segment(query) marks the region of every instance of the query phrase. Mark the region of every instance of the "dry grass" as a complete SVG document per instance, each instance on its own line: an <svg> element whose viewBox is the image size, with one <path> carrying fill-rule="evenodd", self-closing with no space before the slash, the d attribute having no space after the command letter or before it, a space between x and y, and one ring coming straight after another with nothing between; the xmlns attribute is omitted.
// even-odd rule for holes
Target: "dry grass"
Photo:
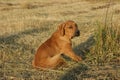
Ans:
<svg viewBox="0 0 120 80"><path fill-rule="evenodd" d="M106 17L106 13L108 6L108 2L98 2L98 1L94 3L92 1L74 0L69 0L71 1L65 0L58 1L56 0L25 0L27 1L21 0L22 1L16 0L0 0L0 79L3 80L40 80L38 79L45 80L99 80L101 79L104 80L118 80L120 76L120 63L119 65L120 60L119 56L120 50L119 46L120 26L120 18L119 11L120 3L118 2L114 2L114 5L110 5L107 16L107 19ZM73 48L75 52L83 57L83 61L79 62L81 63L76 63L65 57L66 61L68 61L68 66L58 68L57 70L47 70L45 71L41 70L37 70L32 67L31 62L38 47L41 44L47 39L48 39L53 32L57 29L58 24L67 20L73 20L78 24L79 28L81 31L81 36L77 38L73 39ZM105 25L105 21L106 23L106 27L104 27ZM92 9L95 8L94 10Z"/></svg>
<svg viewBox="0 0 120 80"><path fill-rule="evenodd" d="M98 27L96 31L94 36L95 44L91 49L89 54L88 56L88 60L91 59L89 62L90 62L97 65L105 65L105 64L110 62L114 59L116 59L116 57L120 56L119 54L120 52L120 46L119 48L120 44L120 26L116 25L106 26L100 24L96 24L98 25ZM120 59L118 58L117 58L118 60ZM90 57L91 56L93 57Z"/></svg>

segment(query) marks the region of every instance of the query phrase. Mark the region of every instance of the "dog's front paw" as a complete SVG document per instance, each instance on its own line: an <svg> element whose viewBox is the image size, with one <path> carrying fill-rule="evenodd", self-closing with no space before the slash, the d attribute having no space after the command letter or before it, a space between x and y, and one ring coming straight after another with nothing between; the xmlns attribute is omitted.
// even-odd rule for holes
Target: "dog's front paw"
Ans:
<svg viewBox="0 0 120 80"><path fill-rule="evenodd" d="M82 60L83 59L79 56L76 56L75 58L75 62L76 60L77 62Z"/></svg>

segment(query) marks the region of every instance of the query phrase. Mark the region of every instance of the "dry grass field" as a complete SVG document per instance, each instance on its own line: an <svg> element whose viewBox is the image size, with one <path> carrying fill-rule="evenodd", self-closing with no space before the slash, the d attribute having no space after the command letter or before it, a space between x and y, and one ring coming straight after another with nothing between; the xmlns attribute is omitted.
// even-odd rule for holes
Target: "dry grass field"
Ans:
<svg viewBox="0 0 120 80"><path fill-rule="evenodd" d="M119 80L120 78L120 1L118 0L105 0L101 1L97 0L45 0L0 0L0 80ZM32 67L31 63L35 53L38 47L47 39L51 36L51 35L57 28L60 23L65 21L67 20L71 20L75 21L78 25L80 30L81 30L81 34L80 37L77 37L72 40L73 42L73 49L78 55L82 56L83 60L82 62L77 63L68 58L69 57L64 56L68 64L67 66L63 66L55 70L43 70L39 69L37 70Z"/></svg>

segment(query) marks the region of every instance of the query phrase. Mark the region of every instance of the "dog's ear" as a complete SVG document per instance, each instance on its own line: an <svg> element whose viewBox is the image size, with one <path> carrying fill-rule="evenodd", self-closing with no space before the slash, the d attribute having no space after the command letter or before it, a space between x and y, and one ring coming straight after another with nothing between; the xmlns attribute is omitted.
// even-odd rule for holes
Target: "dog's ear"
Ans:
<svg viewBox="0 0 120 80"><path fill-rule="evenodd" d="M65 23L61 23L63 24L60 24L58 28L60 29L58 29L60 33L60 35L64 36L65 34Z"/></svg>

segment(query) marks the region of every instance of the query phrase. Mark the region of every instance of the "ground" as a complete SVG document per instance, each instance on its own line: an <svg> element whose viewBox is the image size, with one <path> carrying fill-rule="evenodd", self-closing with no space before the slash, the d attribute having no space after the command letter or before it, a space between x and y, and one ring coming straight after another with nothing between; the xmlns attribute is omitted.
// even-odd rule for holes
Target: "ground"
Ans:
<svg viewBox="0 0 120 80"><path fill-rule="evenodd" d="M94 33L97 27L98 22L99 23L107 25L108 24L114 23L120 26L120 4L119 0L112 1L110 2L106 0L101 2L96 0L90 1L92 0L59 0L61 1L55 0L25 0L27 1L21 0L0 0L0 80L119 80L120 78L120 57L117 57L117 59L113 60L108 63L105 63L100 65L92 64L86 56L88 55L89 51L94 44ZM48 70L34 69L31 64L32 61L34 57L34 55L38 47L47 39L51 36L51 35L57 28L60 23L65 21L68 20L72 20L76 22L81 32L80 37L77 37L72 40L73 45L73 49L76 53L77 54L83 57L83 61L77 63L65 57L66 61L68 62L68 66L63 66L55 70Z"/></svg>

